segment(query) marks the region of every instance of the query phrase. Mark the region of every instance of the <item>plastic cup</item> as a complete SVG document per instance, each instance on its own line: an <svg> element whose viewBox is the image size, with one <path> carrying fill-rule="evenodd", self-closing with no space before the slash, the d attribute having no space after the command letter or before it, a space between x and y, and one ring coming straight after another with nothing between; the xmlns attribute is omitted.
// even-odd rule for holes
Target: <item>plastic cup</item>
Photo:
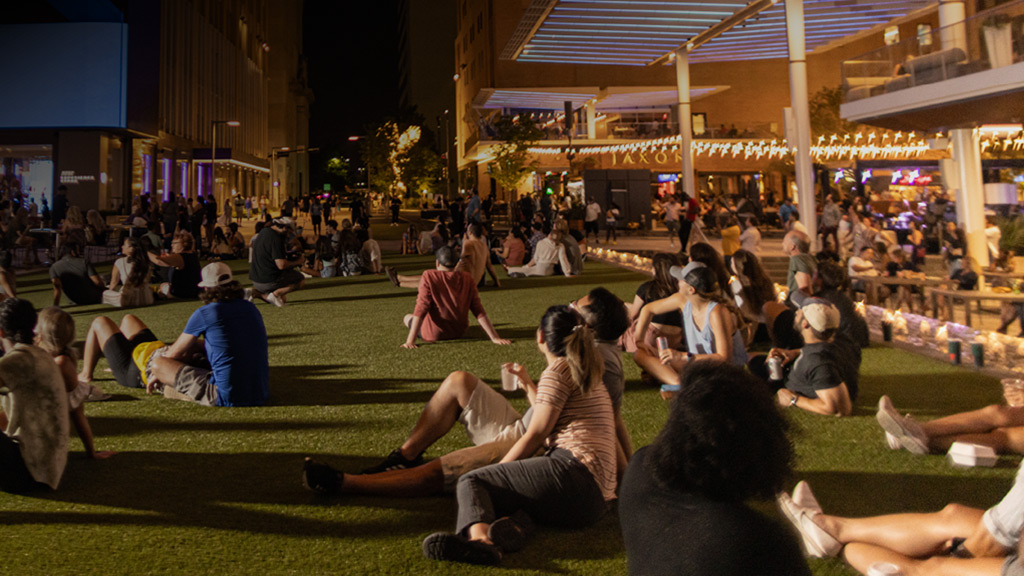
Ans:
<svg viewBox="0 0 1024 576"><path fill-rule="evenodd" d="M883 339L886 342L891 342L893 334L893 326L892 322L884 321L881 324Z"/></svg>
<svg viewBox="0 0 1024 576"><path fill-rule="evenodd" d="M1008 406L1015 407L1019 407L1024 406L1024 380L1011 378L1001 380L1005 400Z"/></svg>
<svg viewBox="0 0 1024 576"><path fill-rule="evenodd" d="M950 360L952 364L957 365L961 364L961 340L950 339L948 342L948 351Z"/></svg>
<svg viewBox="0 0 1024 576"><path fill-rule="evenodd" d="M984 367L984 344L977 342L971 342L971 352L975 366L981 368L979 367Z"/></svg>
<svg viewBox="0 0 1024 576"><path fill-rule="evenodd" d="M658 337L656 341L658 351L660 352L666 350L669 346L668 341L666 337Z"/></svg>
<svg viewBox="0 0 1024 576"><path fill-rule="evenodd" d="M876 562L870 566L867 572L867 576L902 576L903 574L902 570L897 565L886 562Z"/></svg>
<svg viewBox="0 0 1024 576"><path fill-rule="evenodd" d="M502 364L501 371L501 378L502 388L504 391L511 392L515 391L521 387L519 378L512 373L508 371L506 367ZM513 364L514 369L518 369L518 364Z"/></svg>

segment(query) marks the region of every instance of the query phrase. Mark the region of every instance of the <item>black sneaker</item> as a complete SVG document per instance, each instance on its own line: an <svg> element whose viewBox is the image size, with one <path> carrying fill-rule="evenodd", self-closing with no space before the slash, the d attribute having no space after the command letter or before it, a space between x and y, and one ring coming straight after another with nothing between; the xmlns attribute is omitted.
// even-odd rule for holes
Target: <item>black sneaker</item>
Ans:
<svg viewBox="0 0 1024 576"><path fill-rule="evenodd" d="M498 519L490 525L488 532L488 538L504 552L517 552L523 549L531 536L534 528L532 520L524 511L520 510L511 516Z"/></svg>
<svg viewBox="0 0 1024 576"><path fill-rule="evenodd" d="M402 454L400 449L395 449L381 462L374 466L362 470L361 474L372 474L394 470L399 470L417 467L424 463L422 451L416 458L410 460L405 458Z"/></svg>
<svg viewBox="0 0 1024 576"><path fill-rule="evenodd" d="M400 287L400 283L398 277L396 269L394 267L388 266L384 270L387 277L395 287Z"/></svg>
<svg viewBox="0 0 1024 576"><path fill-rule="evenodd" d="M501 552L496 546L476 541L470 541L452 533L436 533L429 536L423 541L422 548L425 557L433 560L457 562L472 564L493 566L499 564L501 560Z"/></svg>
<svg viewBox="0 0 1024 576"><path fill-rule="evenodd" d="M341 474L330 466L316 461L307 457L304 462L303 469L303 486L309 490L321 495L332 495L338 492L342 484L342 479Z"/></svg>

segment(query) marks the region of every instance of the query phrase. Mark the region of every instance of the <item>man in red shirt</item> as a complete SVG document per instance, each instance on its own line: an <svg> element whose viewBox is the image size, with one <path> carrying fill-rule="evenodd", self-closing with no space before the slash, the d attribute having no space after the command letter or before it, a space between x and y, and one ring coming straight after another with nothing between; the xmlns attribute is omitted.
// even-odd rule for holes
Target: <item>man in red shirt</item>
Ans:
<svg viewBox="0 0 1024 576"><path fill-rule="evenodd" d="M410 328L408 337L402 348L416 348L417 335L427 342L460 338L468 327L468 313L472 312L492 342L506 346L512 342L500 337L489 320L479 298L475 281L469 273L455 270L457 260L451 247L443 246L436 251L436 269L425 271L420 280L414 313L404 317L404 324Z"/></svg>

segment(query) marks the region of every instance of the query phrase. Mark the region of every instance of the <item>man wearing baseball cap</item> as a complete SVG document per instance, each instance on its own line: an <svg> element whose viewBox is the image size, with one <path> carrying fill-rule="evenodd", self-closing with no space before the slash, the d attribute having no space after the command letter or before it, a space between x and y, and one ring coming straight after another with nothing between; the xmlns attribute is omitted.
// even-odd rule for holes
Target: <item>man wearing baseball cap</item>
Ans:
<svg viewBox="0 0 1024 576"><path fill-rule="evenodd" d="M253 282L253 295L279 307L286 306L286 294L304 287L305 277L295 268L303 263L301 258L289 262L286 252L286 236L295 231L295 224L291 217L280 217L271 221L269 225L263 228L253 241L250 278Z"/></svg>
<svg viewBox="0 0 1024 576"><path fill-rule="evenodd" d="M214 262L203 268L198 286L203 289L200 295L203 305L191 315L180 337L146 367L145 383L148 391L163 387L165 395L209 406L259 406L265 403L269 395L268 341L262 317L254 304L244 299L244 289L233 278L231 269L223 262ZM210 368L198 365L193 359L204 350Z"/></svg>
<svg viewBox="0 0 1024 576"><path fill-rule="evenodd" d="M783 380L769 382L780 387L776 393L780 406L798 408L824 415L846 416L852 412L852 403L849 390L841 375L840 365L829 344L840 324L840 314L837 308L828 301L818 298L804 298L796 314L794 328L801 333L805 343L803 348L796 350L772 349L767 356L779 358L784 366L791 365Z"/></svg>

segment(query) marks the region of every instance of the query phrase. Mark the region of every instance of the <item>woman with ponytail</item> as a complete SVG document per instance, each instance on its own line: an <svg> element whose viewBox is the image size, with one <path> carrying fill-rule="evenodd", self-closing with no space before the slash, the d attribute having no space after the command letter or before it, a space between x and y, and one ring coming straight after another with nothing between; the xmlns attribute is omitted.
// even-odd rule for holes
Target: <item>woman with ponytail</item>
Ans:
<svg viewBox="0 0 1024 576"><path fill-rule="evenodd" d="M154 296L149 284L151 272L150 263L147 253L137 238L126 237L121 248L124 256L116 260L112 271L110 285L103 295L103 303L119 307L146 306L153 304Z"/></svg>
<svg viewBox="0 0 1024 576"><path fill-rule="evenodd" d="M504 367L518 377L533 408L533 414L523 435L499 463L476 470L461 477L455 489L459 507L456 533L435 533L423 542L424 555L431 559L490 565L499 564L503 553L519 551L525 544L534 522L577 529L600 519L616 490L616 439L611 400L601 381L603 364L595 349L594 336L580 315L568 306L553 306L546 311L537 333L538 348L547 361L547 367L536 384L524 368L508 364Z"/></svg>
<svg viewBox="0 0 1024 576"><path fill-rule="evenodd" d="M668 298L649 303L641 310L636 329L637 349L635 362L665 384L663 391L673 393L678 390L680 372L687 362L697 359L710 358L741 366L745 365L748 358L738 322L743 318L732 301L723 297L714 272L702 263L694 261L683 267L673 267L670 274L678 280L679 291ZM680 309L683 317L683 327L688 351L684 353L669 348L659 351L643 341L653 316Z"/></svg>

